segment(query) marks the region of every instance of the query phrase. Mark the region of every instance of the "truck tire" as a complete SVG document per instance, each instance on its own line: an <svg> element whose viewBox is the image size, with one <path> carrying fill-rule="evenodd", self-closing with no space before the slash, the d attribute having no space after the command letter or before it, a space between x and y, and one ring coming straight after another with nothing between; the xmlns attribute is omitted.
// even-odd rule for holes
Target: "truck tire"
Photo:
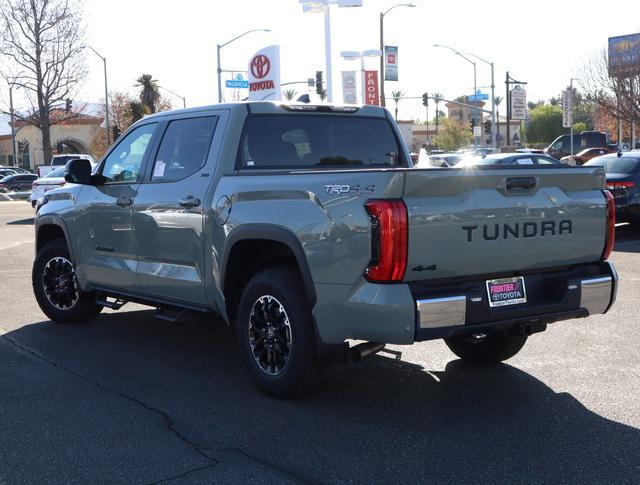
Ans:
<svg viewBox="0 0 640 485"><path fill-rule="evenodd" d="M267 395L280 398L289 398L299 396L308 388L315 365L314 338L311 311L300 276L295 269L281 267L262 270L253 276L244 289L238 308L236 324L236 333L239 345L246 357L252 379L257 387Z"/></svg>
<svg viewBox="0 0 640 485"><path fill-rule="evenodd" d="M476 339L470 336L446 338L445 343L454 354L464 361L472 363L485 364L497 363L508 359L516 355L523 347L527 340L527 335L512 335L505 333L493 333L481 339Z"/></svg>
<svg viewBox="0 0 640 485"><path fill-rule="evenodd" d="M80 324L89 322L99 314L103 307L97 304L95 294L80 291L75 277L75 271L65 240L57 239L47 243L38 253L34 262L32 272L32 286L37 301L42 311L54 322Z"/></svg>

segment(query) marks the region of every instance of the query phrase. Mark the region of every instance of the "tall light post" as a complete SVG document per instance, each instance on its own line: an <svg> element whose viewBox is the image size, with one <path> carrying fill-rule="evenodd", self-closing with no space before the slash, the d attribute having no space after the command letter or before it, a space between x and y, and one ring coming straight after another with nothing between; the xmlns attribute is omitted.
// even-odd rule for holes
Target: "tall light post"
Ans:
<svg viewBox="0 0 640 485"><path fill-rule="evenodd" d="M165 87L162 87L162 88L171 94L183 100L183 108L186 108L186 97L182 96L171 90Z"/></svg>
<svg viewBox="0 0 640 485"><path fill-rule="evenodd" d="M362 100L362 104L366 104L366 94L365 71L365 57L377 57L382 56L382 51L374 49L373 50L357 51L345 51L341 52L341 56L346 60L360 60L361 66L361 80Z"/></svg>
<svg viewBox="0 0 640 485"><path fill-rule="evenodd" d="M218 95L218 103L222 103L222 84L221 73L222 73L220 52L222 48L235 41L251 33L256 32L271 32L271 29L251 29L241 34L222 44L217 44L217 73Z"/></svg>
<svg viewBox="0 0 640 485"><path fill-rule="evenodd" d="M302 5L304 13L324 13L325 61L327 92L327 102L332 104L333 100L332 64L331 43L331 32L330 5L337 5L341 8L350 7L362 7L362 0L299 0L299 3Z"/></svg>
<svg viewBox="0 0 640 485"><path fill-rule="evenodd" d="M466 52L466 54L471 56L489 65L491 69L491 88L492 110L492 128L491 132L492 140L492 147L496 149L497 135L497 119L495 97L494 65L494 63L486 60L474 54Z"/></svg>
<svg viewBox="0 0 640 485"><path fill-rule="evenodd" d="M391 7L384 12L380 12L380 50L383 54L380 59L380 96L381 106L384 107L386 106L386 99L384 87L384 66L385 62L384 55L384 17L394 9L398 7L406 7L413 8L417 6L412 3L403 3L401 4L397 4Z"/></svg>
<svg viewBox="0 0 640 485"><path fill-rule="evenodd" d="M10 114L11 134L12 152L13 160L12 166L18 166L16 149L15 132L15 123L13 101L13 83L6 79L9 84L9 92L10 108L9 106Z"/></svg>
<svg viewBox="0 0 640 485"><path fill-rule="evenodd" d="M473 93L475 95L477 91L477 76L476 63L470 59L460 52L453 48L445 45L435 44L434 43L434 47L445 48L453 52L473 65L474 78L473 83L474 84ZM475 121L475 108L472 111L472 117ZM475 101L474 104L475 107Z"/></svg>
<svg viewBox="0 0 640 485"><path fill-rule="evenodd" d="M108 147L110 144L110 131L109 114L108 95L107 72L107 65L106 58L99 53L91 46L87 45L86 47L93 51L103 62L104 74L105 101L105 116L107 143Z"/></svg>

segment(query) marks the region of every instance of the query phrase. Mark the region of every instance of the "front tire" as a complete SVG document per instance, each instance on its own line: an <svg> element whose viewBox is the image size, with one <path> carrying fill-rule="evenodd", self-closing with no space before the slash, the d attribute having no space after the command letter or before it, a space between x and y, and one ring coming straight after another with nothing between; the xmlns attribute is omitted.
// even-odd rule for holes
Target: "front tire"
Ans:
<svg viewBox="0 0 640 485"><path fill-rule="evenodd" d="M60 323L87 323L100 313L102 306L97 304L94 293L81 292L75 276L75 268L73 264L65 240L57 239L47 243L37 254L32 271L32 286L37 301L41 309L52 321Z"/></svg>
<svg viewBox="0 0 640 485"><path fill-rule="evenodd" d="M299 395L306 390L310 382L315 365L314 338L310 306L304 293L301 278L295 269L282 267L266 269L254 275L244 289L240 302L235 325L239 345L245 355L253 381L260 390L268 395L280 398L291 398Z"/></svg>
<svg viewBox="0 0 640 485"><path fill-rule="evenodd" d="M516 355L523 347L527 340L527 335L512 335L505 333L493 333L480 338L472 336L453 337L445 339L445 343L454 354L464 361L477 364L488 364L497 363L508 359Z"/></svg>

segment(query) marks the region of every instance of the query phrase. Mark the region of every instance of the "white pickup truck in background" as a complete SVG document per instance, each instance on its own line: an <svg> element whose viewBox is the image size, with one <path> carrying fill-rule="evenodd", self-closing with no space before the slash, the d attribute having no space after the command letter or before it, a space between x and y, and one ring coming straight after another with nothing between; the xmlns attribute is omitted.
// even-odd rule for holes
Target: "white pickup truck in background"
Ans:
<svg viewBox="0 0 640 485"><path fill-rule="evenodd" d="M60 166L65 166L68 161L72 159L86 158L91 161L92 165L95 164L95 161L91 155L85 154L61 154L53 156L49 165L43 165L38 167L37 171L39 177L43 177L56 168Z"/></svg>

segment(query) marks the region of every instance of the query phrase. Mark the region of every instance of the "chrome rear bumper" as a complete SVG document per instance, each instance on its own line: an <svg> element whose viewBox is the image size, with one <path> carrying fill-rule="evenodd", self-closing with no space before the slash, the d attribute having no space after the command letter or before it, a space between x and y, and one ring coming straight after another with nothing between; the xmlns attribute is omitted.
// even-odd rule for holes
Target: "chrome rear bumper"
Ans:
<svg viewBox="0 0 640 485"><path fill-rule="evenodd" d="M574 280L567 282L567 291L575 296L570 298L573 304L562 309L561 314L573 312L577 315L586 316L584 310L590 315L606 313L616 300L618 276L614 267L610 262L603 263L607 271L598 276ZM472 311L474 305L481 304L482 298L459 294L436 298L418 299L416 303L417 324L418 330L440 330L461 327L467 325L467 310ZM534 320L537 316L536 311L532 308L532 313L521 318L522 321ZM487 321L481 323L490 325L495 322ZM500 316L496 322L496 324L501 322Z"/></svg>

